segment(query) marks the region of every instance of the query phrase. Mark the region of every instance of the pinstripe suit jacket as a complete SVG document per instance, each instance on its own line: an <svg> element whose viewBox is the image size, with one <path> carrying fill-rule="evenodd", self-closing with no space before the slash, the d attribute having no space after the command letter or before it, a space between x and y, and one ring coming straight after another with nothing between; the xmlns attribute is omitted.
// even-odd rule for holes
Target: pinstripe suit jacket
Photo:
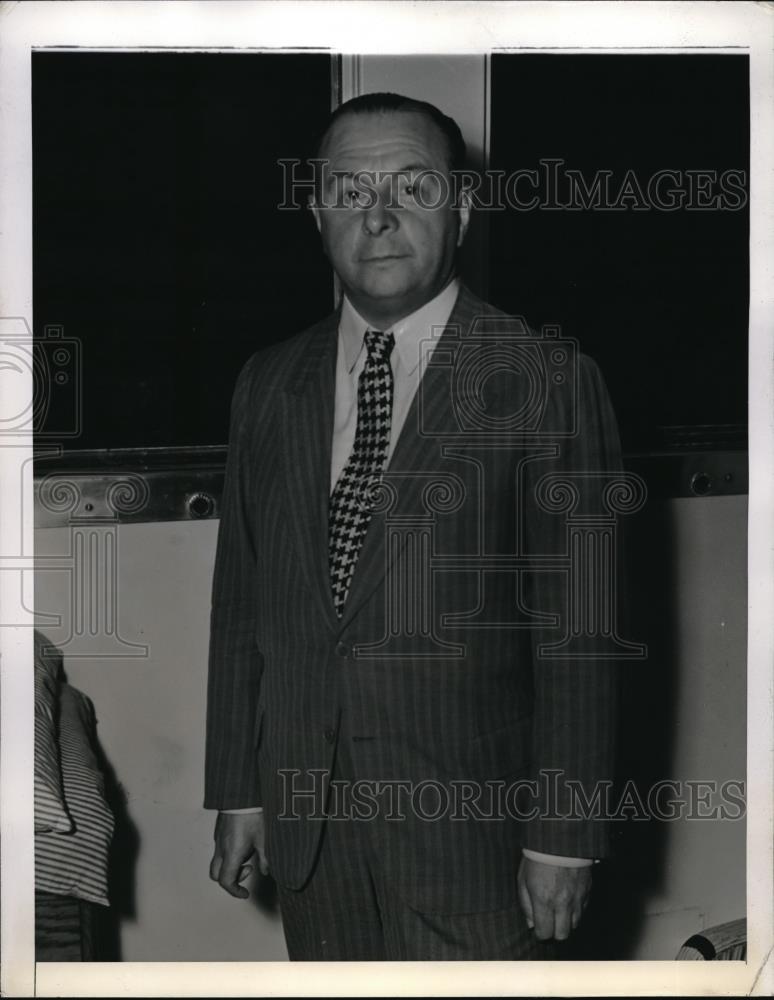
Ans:
<svg viewBox="0 0 774 1000"><path fill-rule="evenodd" d="M205 807L223 809L263 804L267 822L267 855L277 881L299 888L311 872L323 822L309 814L321 805L313 796L288 799L289 790L323 788L344 719L356 776L392 790L392 816L383 793L369 828L392 885L422 911L470 912L515 904L519 844L552 853L599 858L608 851L604 823L568 817L572 781L591 799L593 784L611 775L614 731L614 664L597 654L597 639L575 636L581 659L539 655L540 644L559 641L568 629L567 513L559 510L557 476L596 486L598 473L620 468L617 430L603 382L593 361L537 336L463 289L419 387L385 476L385 487L363 544L342 619L336 618L329 585L327 523L338 314L250 358L236 384L213 589L208 696ZM459 801L485 782L535 779L545 773L528 800L505 799L498 810L484 793L463 811ZM534 572L518 561L537 556Z"/></svg>

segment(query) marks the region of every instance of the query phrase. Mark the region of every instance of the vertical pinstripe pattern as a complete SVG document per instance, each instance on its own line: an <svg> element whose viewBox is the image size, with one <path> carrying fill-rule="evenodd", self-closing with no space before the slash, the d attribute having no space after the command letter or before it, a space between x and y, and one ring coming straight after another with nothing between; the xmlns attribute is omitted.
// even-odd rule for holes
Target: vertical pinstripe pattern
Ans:
<svg viewBox="0 0 774 1000"><path fill-rule="evenodd" d="M611 774L615 669L608 661L539 661L535 652L540 636L530 624L532 611L563 615L567 584L561 572L529 573L520 578L492 570L480 574L453 567L433 575L433 638L404 634L387 638L390 583L406 567L410 546L385 550L386 530L400 519L428 518L428 485L440 479L460 490L460 500L432 513L434 558L560 552L566 547L566 517L535 510L534 491L539 477L553 470L601 471L619 468L617 432L602 380L595 365L583 357L579 366L577 435L565 437L573 416L562 393L552 395L543 412L540 441L527 447L517 438L483 446L479 434L459 435L451 370L439 363L426 372L384 476L398 494L394 508L371 516L341 621L334 610L328 573L327 528L337 315L251 359L239 379L232 409L232 429L214 580L209 686L205 807L232 808L265 804L270 865L283 891L301 889L313 870L324 823L307 817L313 804L301 800L295 819L281 819L288 770L302 783L313 770L330 771L342 718L353 736L352 765L357 778L375 781L433 780L449 791L454 781L514 780L554 766L587 790ZM366 825L385 883L417 913L452 915L505 911L516 905L516 874L521 843L553 853L603 857L608 847L603 824L595 821L425 820L411 813L401 822L379 819ZM461 338L473 341L477 316L503 316L463 289L433 358L442 359ZM512 413L519 403L493 391L488 407Z"/></svg>
<svg viewBox="0 0 774 1000"><path fill-rule="evenodd" d="M321 838L320 853L309 881L300 890L278 889L288 956L293 961L420 961L556 959L556 943L540 942L528 927L518 904L499 910L460 914L424 913L408 905L385 877L378 853L373 848L366 825L357 821L337 820L328 822ZM353 778L351 759L345 747L352 744L342 733L336 765L336 778Z"/></svg>

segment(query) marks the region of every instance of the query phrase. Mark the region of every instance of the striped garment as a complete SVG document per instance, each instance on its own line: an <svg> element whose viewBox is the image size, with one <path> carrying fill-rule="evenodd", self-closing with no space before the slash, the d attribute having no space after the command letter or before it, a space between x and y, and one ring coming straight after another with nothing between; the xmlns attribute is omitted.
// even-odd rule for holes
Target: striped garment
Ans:
<svg viewBox="0 0 774 1000"><path fill-rule="evenodd" d="M43 655L48 642L44 636L36 630L34 674L35 697L34 810L35 832L55 831L61 833L69 833L73 828L73 823L65 804L57 736L57 721L60 685L59 675L61 658Z"/></svg>
<svg viewBox="0 0 774 1000"><path fill-rule="evenodd" d="M35 891L35 957L37 962L95 961L95 929L96 905L76 898Z"/></svg>
<svg viewBox="0 0 774 1000"><path fill-rule="evenodd" d="M94 750L95 719L93 705L85 695L65 682L60 687L59 742L65 801L75 827L70 833L35 832L36 890L73 897L109 906L107 884L108 854L114 827L114 819L104 796L104 781Z"/></svg>

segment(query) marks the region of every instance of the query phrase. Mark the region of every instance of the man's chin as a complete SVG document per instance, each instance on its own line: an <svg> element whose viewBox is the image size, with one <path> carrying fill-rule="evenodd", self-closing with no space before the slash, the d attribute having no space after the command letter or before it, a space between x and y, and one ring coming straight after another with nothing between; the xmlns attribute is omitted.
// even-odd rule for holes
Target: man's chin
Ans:
<svg viewBox="0 0 774 1000"><path fill-rule="evenodd" d="M386 272L378 275L373 273L365 276L359 276L359 280L350 284L344 283L344 287L350 300L365 316L365 311L371 309L387 316L403 316L413 312L431 298L434 293L425 283L417 282L414 276L403 274Z"/></svg>
<svg viewBox="0 0 774 1000"><path fill-rule="evenodd" d="M369 280L365 281L361 287L362 294L376 301L399 301L405 298L410 300L416 296L418 289L414 283L406 280L404 276L388 274L372 276Z"/></svg>

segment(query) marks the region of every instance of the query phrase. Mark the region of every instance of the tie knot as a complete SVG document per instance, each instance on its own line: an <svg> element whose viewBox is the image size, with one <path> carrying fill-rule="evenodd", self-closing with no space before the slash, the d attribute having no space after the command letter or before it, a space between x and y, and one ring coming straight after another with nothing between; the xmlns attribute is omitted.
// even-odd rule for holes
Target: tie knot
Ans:
<svg viewBox="0 0 774 1000"><path fill-rule="evenodd" d="M386 332L372 329L368 329L365 334L365 343L369 358L385 359L389 359L394 346L394 336L392 332Z"/></svg>

